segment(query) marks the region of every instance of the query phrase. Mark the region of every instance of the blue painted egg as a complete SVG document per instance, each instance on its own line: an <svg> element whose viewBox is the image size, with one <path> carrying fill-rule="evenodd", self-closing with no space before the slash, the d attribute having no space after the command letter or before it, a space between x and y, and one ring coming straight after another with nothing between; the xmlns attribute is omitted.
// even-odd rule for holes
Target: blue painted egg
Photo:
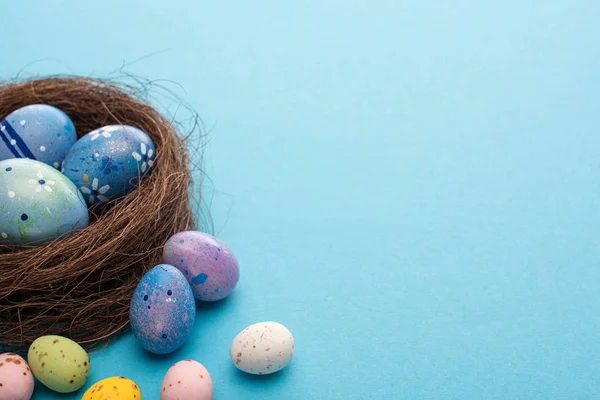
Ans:
<svg viewBox="0 0 600 400"><path fill-rule="evenodd" d="M122 197L135 188L142 178L149 174L154 163L155 147L152 141L146 133L134 127L123 125L111 125L93 131L79 139L71 149L64 161L62 172L80 189L89 205L101 202L107 202Z"/></svg>
<svg viewBox="0 0 600 400"><path fill-rule="evenodd" d="M67 153L77 139L76 130L71 120L63 111L49 105L40 104L23 107L13 112L0 122L0 161L12 158L27 158L37 160L54 167L59 168Z"/></svg>
<svg viewBox="0 0 600 400"><path fill-rule="evenodd" d="M17 245L32 244L41 244L69 234L88 226L89 218L87 206L81 194L72 182L57 170L43 163L33 160L20 158L0 161L0 241Z"/></svg>
<svg viewBox="0 0 600 400"><path fill-rule="evenodd" d="M131 302L130 313L130 321L133 333L144 349L156 354L167 354L181 347L191 334L195 320L195 300L191 289L184 275L176 267L166 264L162 264L153 268L145 274L137 286Z"/></svg>

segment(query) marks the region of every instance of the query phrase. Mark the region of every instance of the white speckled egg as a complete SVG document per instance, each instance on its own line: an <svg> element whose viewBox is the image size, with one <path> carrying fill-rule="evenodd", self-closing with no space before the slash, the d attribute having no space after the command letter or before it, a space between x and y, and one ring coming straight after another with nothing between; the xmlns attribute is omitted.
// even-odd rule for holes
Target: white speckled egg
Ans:
<svg viewBox="0 0 600 400"><path fill-rule="evenodd" d="M249 326L237 335L233 341L230 350L230 355L233 363L239 369L250 374L263 375L274 373L284 368L291 361L294 351L294 339L290 331L284 326L276 322L261 322Z"/></svg>
<svg viewBox="0 0 600 400"><path fill-rule="evenodd" d="M213 386L211 377L206 368L201 364L192 360L184 360L173 365L167 372L162 383L160 395L160 400L211 400L213 395Z"/></svg>
<svg viewBox="0 0 600 400"><path fill-rule="evenodd" d="M24 359L15 353L0 354L0 400L30 400L34 389L34 379L30 369Z"/></svg>

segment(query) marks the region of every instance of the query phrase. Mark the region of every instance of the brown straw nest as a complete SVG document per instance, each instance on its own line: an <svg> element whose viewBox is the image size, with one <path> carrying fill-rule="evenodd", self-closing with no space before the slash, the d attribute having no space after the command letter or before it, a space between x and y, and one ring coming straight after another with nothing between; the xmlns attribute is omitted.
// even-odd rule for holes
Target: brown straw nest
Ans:
<svg viewBox="0 0 600 400"><path fill-rule="evenodd" d="M196 208L189 196L192 179L184 138L179 135L173 124L147 103L147 98L140 89L107 81L77 77L53 77L20 82L0 83L0 117L28 104L48 104L63 110L73 121L80 136L100 127L111 124L125 124L137 127L150 135L156 147L157 154L153 172L132 192L103 210L93 210L90 226L72 236L43 246L24 249L0 247L0 349L23 352L36 337L53 334L69 337L89 349L127 327L130 301L134 290L142 275L155 265L161 263L162 247L172 234L194 228L193 212Z"/></svg>

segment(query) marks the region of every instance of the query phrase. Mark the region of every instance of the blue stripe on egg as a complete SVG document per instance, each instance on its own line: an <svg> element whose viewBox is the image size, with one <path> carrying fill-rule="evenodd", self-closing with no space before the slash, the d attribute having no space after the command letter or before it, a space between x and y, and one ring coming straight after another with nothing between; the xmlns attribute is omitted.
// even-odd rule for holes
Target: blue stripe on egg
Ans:
<svg viewBox="0 0 600 400"><path fill-rule="evenodd" d="M5 126L6 121L2 121L0 124L0 136L6 147L13 154L15 158L21 158L21 156L15 147L11 145L10 141L6 135L7 134L7 130Z"/></svg>
<svg viewBox="0 0 600 400"><path fill-rule="evenodd" d="M19 135L8 121L3 121L2 124L5 128L9 136L15 141L17 146L25 158L27 158L35 160L36 158L27 146L24 141Z"/></svg>

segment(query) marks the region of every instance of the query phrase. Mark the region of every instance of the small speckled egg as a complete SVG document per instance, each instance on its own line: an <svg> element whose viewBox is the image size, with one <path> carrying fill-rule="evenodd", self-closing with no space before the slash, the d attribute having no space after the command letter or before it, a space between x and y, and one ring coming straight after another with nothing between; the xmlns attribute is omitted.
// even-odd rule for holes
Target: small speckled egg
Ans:
<svg viewBox="0 0 600 400"><path fill-rule="evenodd" d="M161 264L147 272L136 287L131 303L130 312L130 322L134 334L144 349L156 354L167 354L179 348L187 339L191 333L195 322L195 303L192 291L186 279L178 269L170 265Z"/></svg>
<svg viewBox="0 0 600 400"><path fill-rule="evenodd" d="M34 381L33 376L29 367L23 358L16 354L11 353L0 354L0 400L30 400L34 389Z"/></svg>
<svg viewBox="0 0 600 400"><path fill-rule="evenodd" d="M249 326L237 335L233 341L230 348L230 354L232 361L237 368L250 374L263 375L274 373L284 368L291 361L294 351L294 339L290 331L284 326L276 322L261 322Z"/></svg>
<svg viewBox="0 0 600 400"><path fill-rule="evenodd" d="M211 400L213 395L213 387L212 380L208 371L202 364L192 360L184 360L175 364L167 371L162 384L160 395L160 400Z"/></svg>
<svg viewBox="0 0 600 400"><path fill-rule="evenodd" d="M23 107L10 114L0 122L0 160L12 158L27 158L37 160L54 167L59 168L68 151L77 139L75 127L69 117L63 111L48 105L38 104Z"/></svg>
<svg viewBox="0 0 600 400"><path fill-rule="evenodd" d="M28 352L28 361L33 373L38 380L50 389L60 393L68 393L76 391L84 385L88 377L90 366L90 360L85 350L77 343L67 338L59 336L50 335L38 338L31 345Z"/></svg>
<svg viewBox="0 0 600 400"><path fill-rule="evenodd" d="M239 279L239 268L238 263L234 255L226 245L218 239L208 234L196 231L185 231L175 235L168 240L163 251L163 261L168 264L174 265L183 272L190 284L196 299L204 301L216 301L227 297L234 289Z"/></svg>
<svg viewBox="0 0 600 400"><path fill-rule="evenodd" d="M86 391L81 400L111 400L115 399L124 400L141 400L142 398L139 387L131 380L120 376L118 377L112 377L104 379L94 384Z"/></svg>
<svg viewBox="0 0 600 400"><path fill-rule="evenodd" d="M124 196L136 187L141 179L150 173L154 163L155 153L155 147L149 136L141 130L131 126L123 125L110 125L93 131L79 139L67 154L61 171L80 189L89 205L101 202L106 202Z"/></svg>
<svg viewBox="0 0 600 400"><path fill-rule="evenodd" d="M73 184L65 176L55 169L38 161L27 159L8 159L0 162L0 242L8 242L16 245L33 244L41 244L82 229L88 226L89 218L87 206L81 194Z"/></svg>

